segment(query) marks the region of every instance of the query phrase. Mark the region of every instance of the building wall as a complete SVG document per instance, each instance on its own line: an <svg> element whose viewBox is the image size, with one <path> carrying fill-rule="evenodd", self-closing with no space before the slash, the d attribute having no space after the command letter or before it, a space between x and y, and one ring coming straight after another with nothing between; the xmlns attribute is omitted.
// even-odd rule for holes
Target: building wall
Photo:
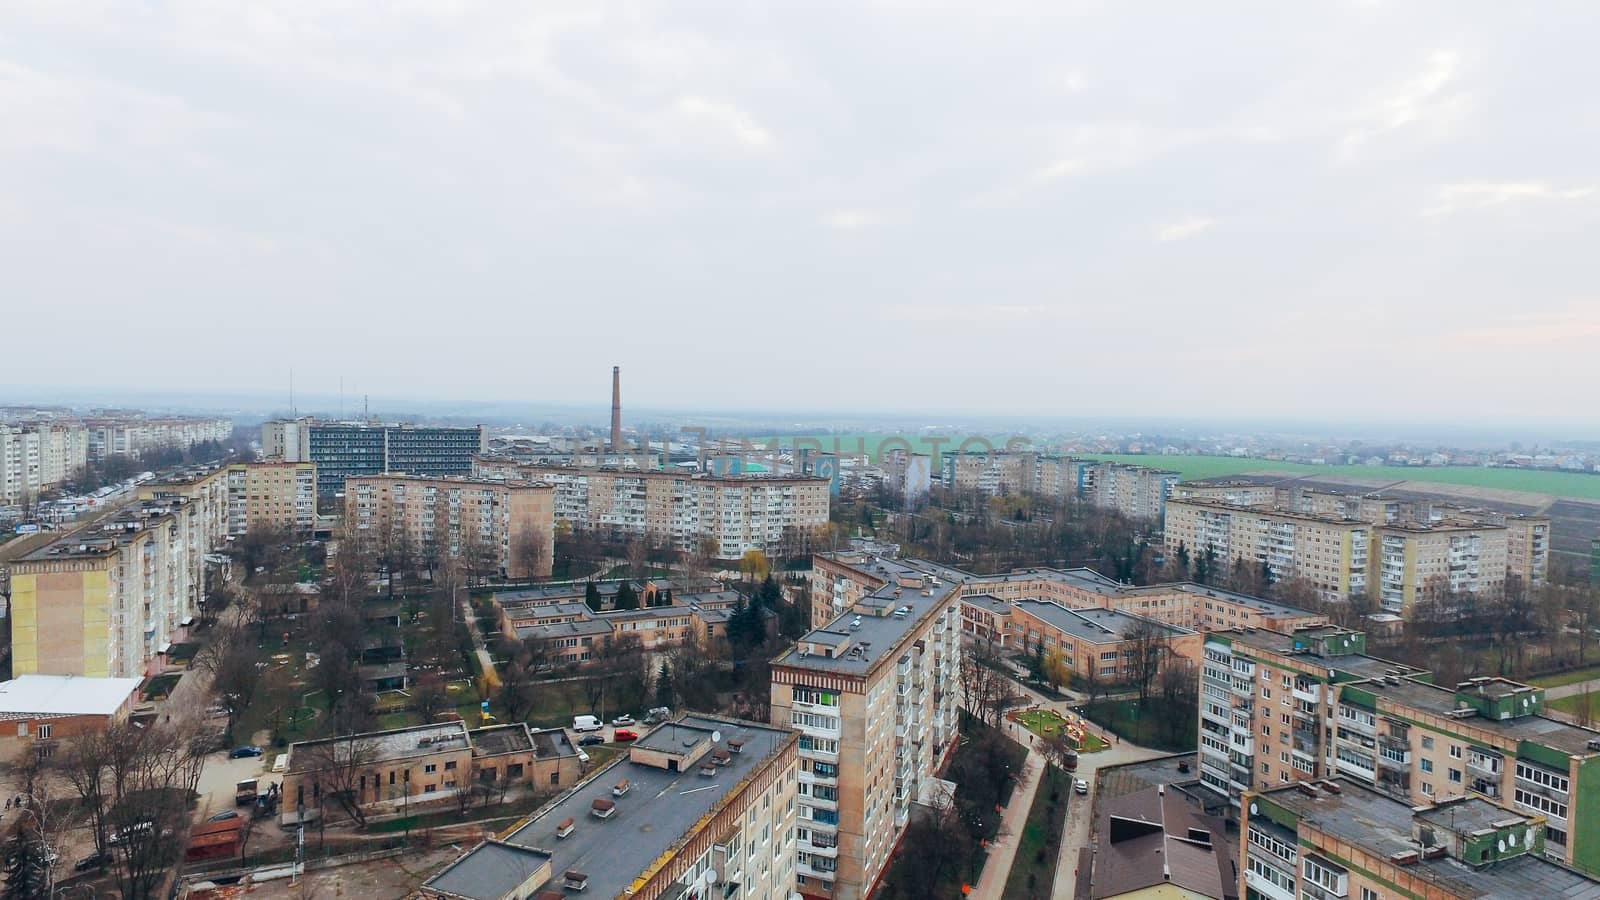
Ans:
<svg viewBox="0 0 1600 900"><path fill-rule="evenodd" d="M257 528L306 534L314 530L316 514L316 467L313 463L277 462L251 462L227 466L228 502L228 535L240 535Z"/></svg>
<svg viewBox="0 0 1600 900"><path fill-rule="evenodd" d="M464 478L431 478L412 475L353 476L346 481L345 522L380 545L392 535L419 548L436 547L444 556L461 556L475 539L484 541L495 550L500 568L511 578L548 577L553 561L554 519L551 487L544 484L494 482ZM545 543L539 570L530 572L519 549L530 538Z"/></svg>
<svg viewBox="0 0 1600 900"><path fill-rule="evenodd" d="M114 550L106 558L17 565L12 574L11 621L13 674L67 674L100 677L123 674L111 671L111 651L110 610L114 599L113 572L118 562Z"/></svg>

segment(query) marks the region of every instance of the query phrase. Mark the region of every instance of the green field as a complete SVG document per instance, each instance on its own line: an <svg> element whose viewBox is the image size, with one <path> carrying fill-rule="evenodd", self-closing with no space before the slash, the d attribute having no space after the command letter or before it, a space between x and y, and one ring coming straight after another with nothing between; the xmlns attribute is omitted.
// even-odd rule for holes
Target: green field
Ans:
<svg viewBox="0 0 1600 900"><path fill-rule="evenodd" d="M1591 694L1587 697L1580 694L1549 701L1548 706L1552 709L1578 717L1580 721L1584 720L1583 708L1585 701L1589 702L1587 720L1593 722L1600 718L1600 694Z"/></svg>
<svg viewBox="0 0 1600 900"><path fill-rule="evenodd" d="M1600 476L1580 473L1480 467L1412 467L1349 465L1315 465L1246 458L1194 455L1086 454L1084 458L1144 465L1177 471L1185 480L1209 479L1256 472L1279 472L1294 475L1351 476L1387 482L1414 481L1546 494L1585 499L1600 499ZM793 446L795 441L817 440L823 452L855 455L864 451L876 461L881 444L889 437L900 437L917 452L955 451L959 441L933 436L933 444L924 436L875 433L852 433L826 436L765 438L754 439L762 447L776 439L784 449ZM1003 449L1008 437L999 435L975 436L990 443L997 449ZM982 445L973 444L968 450L980 450Z"/></svg>
<svg viewBox="0 0 1600 900"><path fill-rule="evenodd" d="M1593 679L1600 678L1600 666L1588 666L1590 667L1530 679L1529 683L1536 686L1547 688L1559 687Z"/></svg>

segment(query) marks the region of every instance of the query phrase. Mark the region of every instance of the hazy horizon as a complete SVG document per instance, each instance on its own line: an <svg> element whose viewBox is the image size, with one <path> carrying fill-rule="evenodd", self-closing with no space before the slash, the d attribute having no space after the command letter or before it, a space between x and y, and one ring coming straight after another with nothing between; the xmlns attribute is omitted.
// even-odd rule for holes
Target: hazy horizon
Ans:
<svg viewBox="0 0 1600 900"><path fill-rule="evenodd" d="M611 364L622 364L628 408L905 415L1409 423L1594 435L1600 308L1591 286L1600 186L1589 85L1600 79L1589 5L1255 4L1226 17L1210 6L1000 2L976 12L883 1L781 8L695 3L414 4L392 8L265 2L234 8L179 0L141 5L18 1L0 10L0 239L5 318L15 326L0 379L60 390L287 394L290 371L302 395L398 398L424 403L606 406Z"/></svg>

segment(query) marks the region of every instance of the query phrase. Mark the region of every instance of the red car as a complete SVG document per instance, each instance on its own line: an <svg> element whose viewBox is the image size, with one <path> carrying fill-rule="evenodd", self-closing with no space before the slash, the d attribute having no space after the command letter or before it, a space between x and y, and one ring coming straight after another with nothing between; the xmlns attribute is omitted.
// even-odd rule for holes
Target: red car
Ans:
<svg viewBox="0 0 1600 900"><path fill-rule="evenodd" d="M633 741L637 739L639 735L633 730L619 728L615 730L613 737L613 742L622 742Z"/></svg>

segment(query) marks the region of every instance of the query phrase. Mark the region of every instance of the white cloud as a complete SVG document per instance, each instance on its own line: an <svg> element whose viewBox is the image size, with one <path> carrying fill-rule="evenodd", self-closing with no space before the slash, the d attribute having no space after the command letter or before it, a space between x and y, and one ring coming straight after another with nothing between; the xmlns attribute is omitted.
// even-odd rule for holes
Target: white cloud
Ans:
<svg viewBox="0 0 1600 900"><path fill-rule="evenodd" d="M1415 131L1428 138L1446 137L1472 108L1473 96L1458 85L1463 67L1461 54L1453 51L1437 51L1428 55L1419 71L1379 92L1351 115L1351 124L1337 143L1337 158L1345 162L1360 156L1374 140L1404 130Z"/></svg>
<svg viewBox="0 0 1600 900"><path fill-rule="evenodd" d="M1466 211L1487 209L1527 201L1574 201L1588 198L1596 194L1595 187L1587 186L1561 189L1544 182L1498 182L1494 183L1467 183L1448 185L1439 188L1435 193L1434 203L1423 211L1424 217L1439 217Z"/></svg>
<svg viewBox="0 0 1600 900"><path fill-rule="evenodd" d="M773 137L769 131L758 124L750 114L733 104L696 95L686 95L677 99L671 108L676 116L692 127L711 129L747 148L764 149L773 143Z"/></svg>
<svg viewBox="0 0 1600 900"><path fill-rule="evenodd" d="M1185 240L1196 236L1219 224L1219 220L1207 217L1195 216L1161 225L1156 228L1154 234L1155 239L1160 242L1172 242Z"/></svg>
<svg viewBox="0 0 1600 900"><path fill-rule="evenodd" d="M840 209L832 212L824 217L823 221L826 226L835 229L847 231L866 229L883 225L886 219L880 214L871 210L859 209Z"/></svg>

